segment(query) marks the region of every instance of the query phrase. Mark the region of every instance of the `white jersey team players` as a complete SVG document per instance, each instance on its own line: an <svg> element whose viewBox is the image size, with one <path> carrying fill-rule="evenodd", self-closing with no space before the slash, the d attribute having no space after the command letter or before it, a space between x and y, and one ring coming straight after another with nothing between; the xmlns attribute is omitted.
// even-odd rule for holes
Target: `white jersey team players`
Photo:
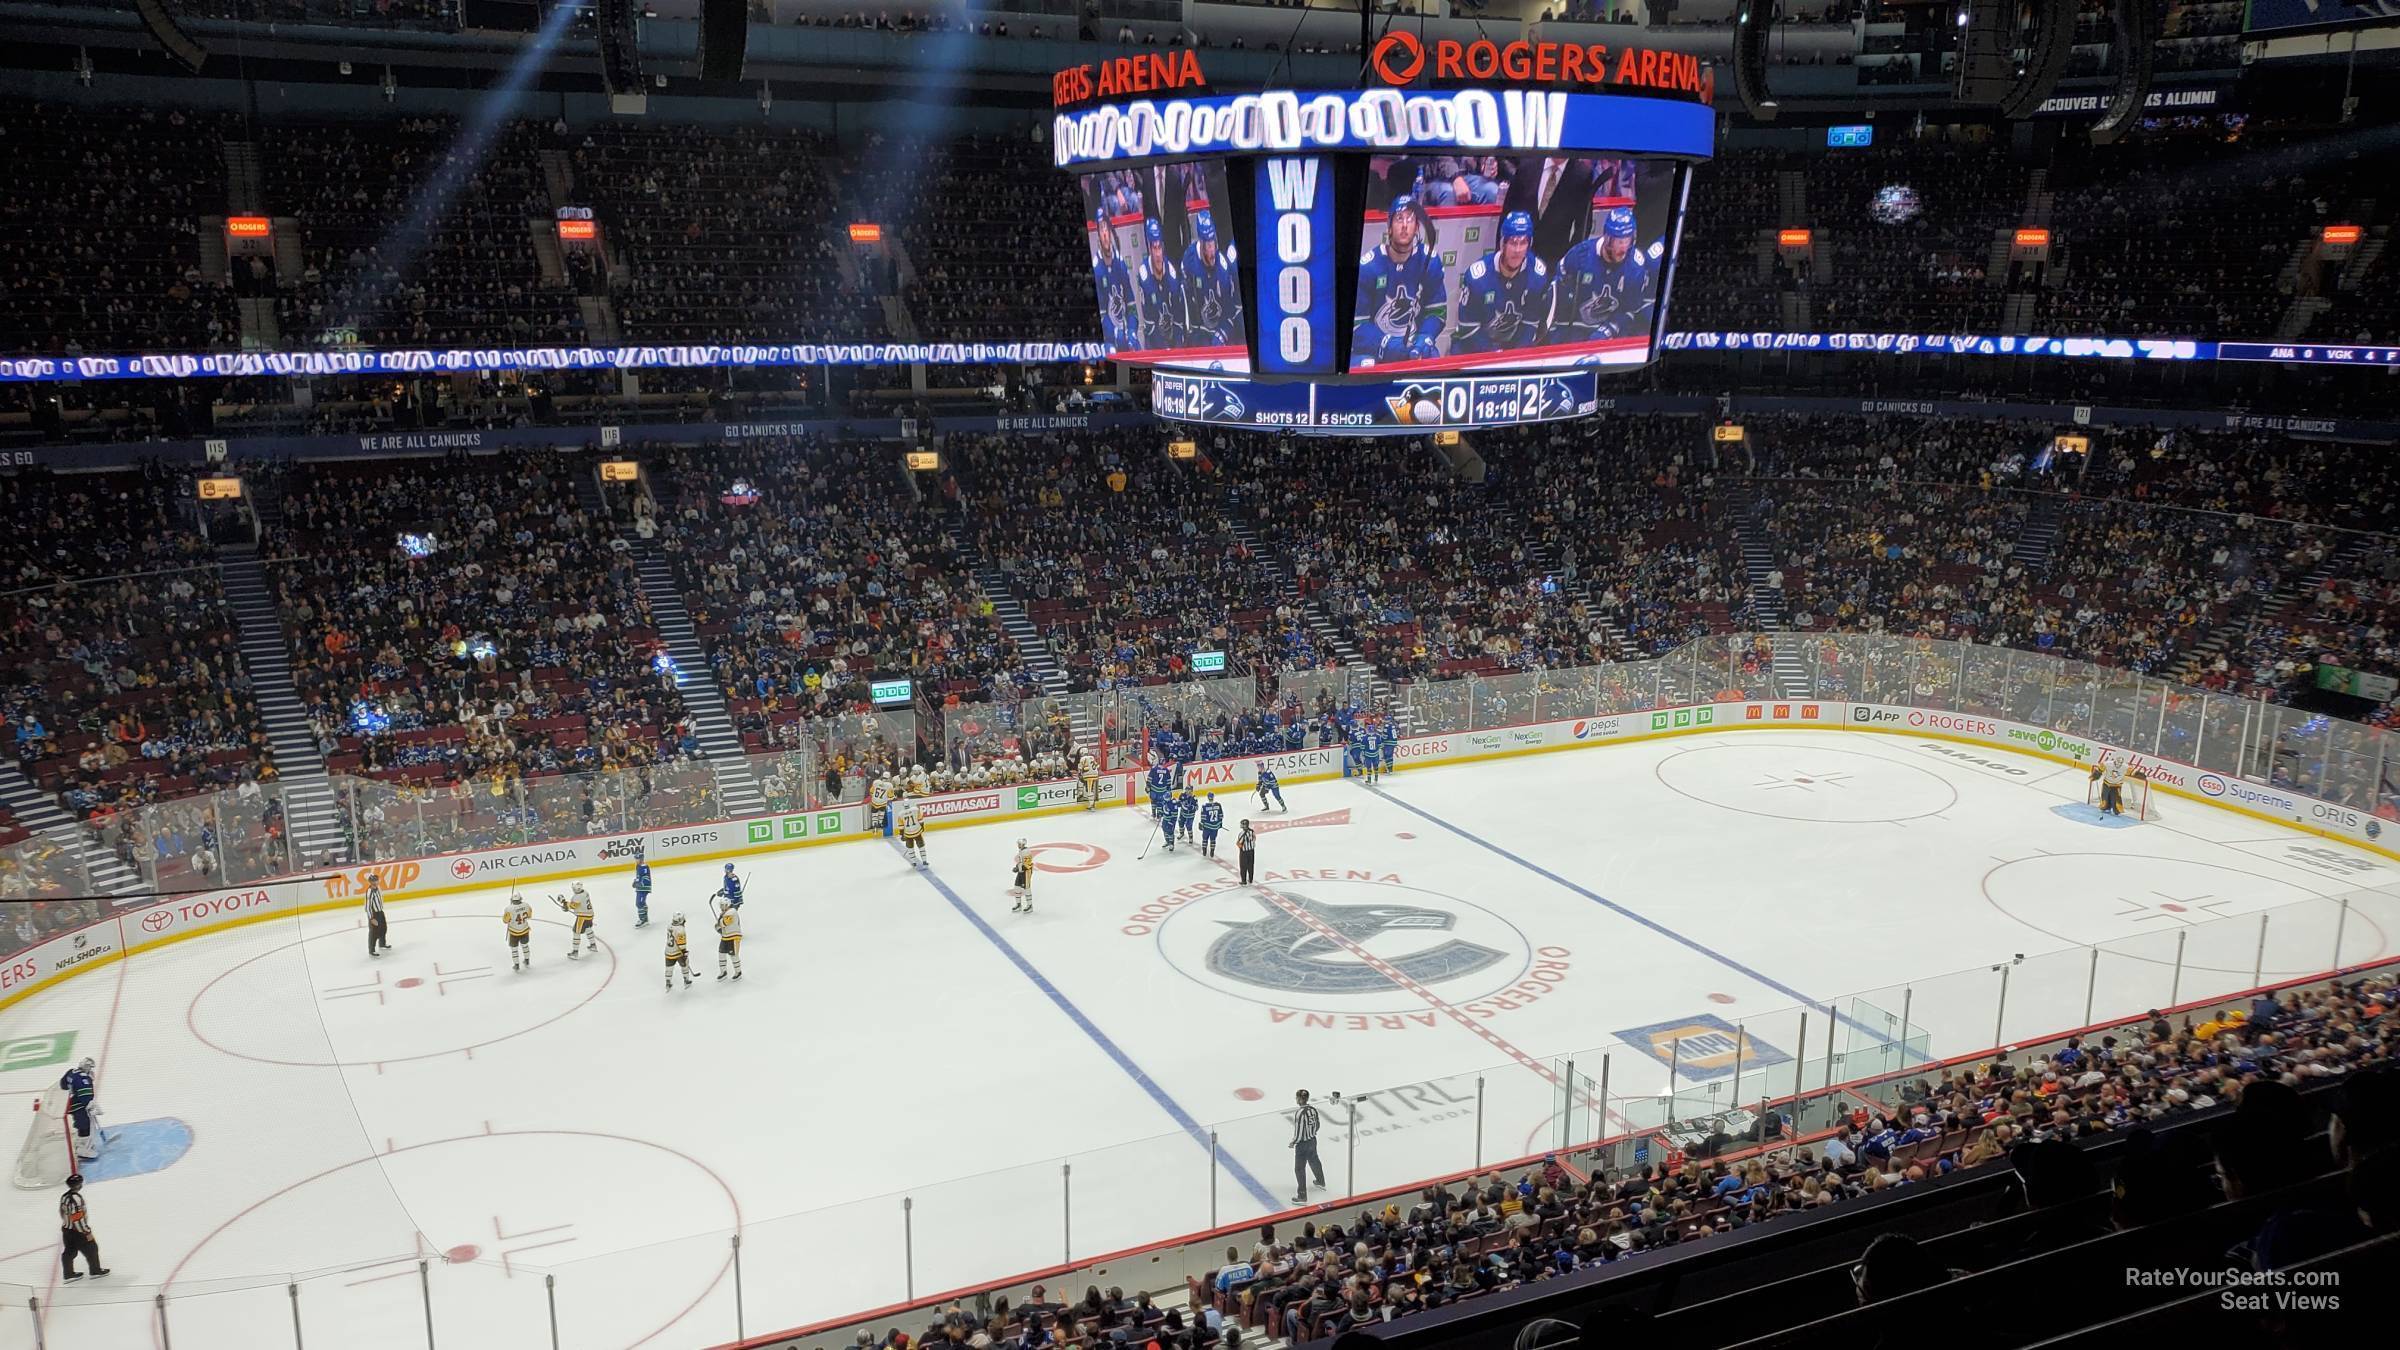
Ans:
<svg viewBox="0 0 2400 1350"><path fill-rule="evenodd" d="M924 824L921 805L913 796L903 796L892 804L892 818L894 831L905 853L914 866L922 868L927 866L924 839Z"/></svg>
<svg viewBox="0 0 2400 1350"><path fill-rule="evenodd" d="M1033 854L1024 838L1017 840L1017 849L1013 865L1011 894L1017 898L1011 912L1032 913L1033 909L1032 885L1033 877Z"/></svg>
<svg viewBox="0 0 2400 1350"><path fill-rule="evenodd" d="M587 937L592 951L596 955L599 950L592 900L584 886L579 881L572 886L570 895L551 897L559 908L572 916L572 931L569 959L580 959Z"/></svg>
<svg viewBox="0 0 2400 1350"><path fill-rule="evenodd" d="M531 959L530 937L533 911L521 894L512 892L503 915L513 970L520 972L530 967Z"/></svg>
<svg viewBox="0 0 2400 1350"><path fill-rule="evenodd" d="M675 987L675 974L680 968L684 987L688 988L693 982L688 961L688 940L686 934L686 919L682 913L672 915L665 943L665 987L671 992Z"/></svg>
<svg viewBox="0 0 2400 1350"><path fill-rule="evenodd" d="M727 964L730 958L732 979L739 980L742 975L740 948L742 935L738 907L730 904L718 906L714 925L718 936L718 980L728 979Z"/></svg>

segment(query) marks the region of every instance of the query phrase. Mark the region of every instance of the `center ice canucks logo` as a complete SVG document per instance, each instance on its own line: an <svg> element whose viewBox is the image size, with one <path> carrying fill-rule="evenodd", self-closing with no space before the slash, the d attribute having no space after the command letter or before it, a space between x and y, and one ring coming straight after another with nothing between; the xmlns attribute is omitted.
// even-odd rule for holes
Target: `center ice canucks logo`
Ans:
<svg viewBox="0 0 2400 1350"><path fill-rule="evenodd" d="M1414 290L1398 289L1386 298L1376 312L1375 322L1379 330L1387 337L1404 337L1413 334L1422 311L1422 304Z"/></svg>
<svg viewBox="0 0 2400 1350"><path fill-rule="evenodd" d="M1280 893L1316 921L1309 924L1268 899L1259 899L1265 915L1247 923L1225 921L1226 930L1210 947L1205 961L1212 972L1257 987L1293 994L1377 993L1398 987L1382 969L1347 956L1344 942L1372 951L1375 938L1388 933L1416 931L1447 932L1456 926L1456 916L1441 910L1401 903L1325 904L1285 890ZM1502 952L1463 939L1453 938L1426 949L1394 957L1377 952L1377 959L1410 982L1436 984L1481 971L1506 958Z"/></svg>

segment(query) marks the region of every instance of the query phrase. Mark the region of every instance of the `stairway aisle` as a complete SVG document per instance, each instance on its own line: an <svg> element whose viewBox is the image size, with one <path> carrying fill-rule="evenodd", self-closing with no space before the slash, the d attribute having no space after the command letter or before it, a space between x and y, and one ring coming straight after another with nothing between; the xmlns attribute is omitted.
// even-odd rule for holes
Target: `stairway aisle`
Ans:
<svg viewBox="0 0 2400 1350"><path fill-rule="evenodd" d="M1810 697L1813 691L1799 638L1790 631L1781 586L1768 584L1770 575L1779 569L1769 539L1759 517L1764 505L1753 491L1728 503L1735 511L1751 603L1759 631L1768 635L1773 652L1772 666L1778 692L1783 698L1800 699Z"/></svg>
<svg viewBox="0 0 2400 1350"><path fill-rule="evenodd" d="M637 570L658 631L679 673L678 685L697 732L703 755L712 767L729 818L765 814L768 809L748 760L748 753L732 723L728 707L666 559L654 543L628 537L636 558ZM578 478L578 498L583 496L582 478Z"/></svg>
<svg viewBox="0 0 2400 1350"><path fill-rule="evenodd" d="M288 640L272 588L254 547L230 544L219 549L224 591L237 623L239 647L273 750L295 870L349 859L347 837L325 765L291 679Z"/></svg>
<svg viewBox="0 0 2400 1350"><path fill-rule="evenodd" d="M102 840L69 816L52 793L46 792L26 777L13 757L0 758L0 802L14 818L18 826L49 841L78 858L83 863L93 894L124 895L142 890L142 878L113 854Z"/></svg>
<svg viewBox="0 0 2400 1350"><path fill-rule="evenodd" d="M952 542L975 584L992 603L994 617L1013 643L1044 697L1064 697L1072 691L1072 683L1004 576L965 532L961 515L961 528L954 529ZM1091 708L1079 704L1071 708L1071 723L1075 744L1080 749L1097 749L1104 731Z"/></svg>
<svg viewBox="0 0 2400 1350"><path fill-rule="evenodd" d="M1323 609L1302 593L1287 562L1259 536L1249 519L1229 505L1225 520L1228 531L1265 567L1280 577L1284 598L1296 608L1320 649L1332 653L1353 676L1369 690L1370 707L1393 707L1403 730L1412 730L1408 708L1395 706L1395 688L1334 625Z"/></svg>

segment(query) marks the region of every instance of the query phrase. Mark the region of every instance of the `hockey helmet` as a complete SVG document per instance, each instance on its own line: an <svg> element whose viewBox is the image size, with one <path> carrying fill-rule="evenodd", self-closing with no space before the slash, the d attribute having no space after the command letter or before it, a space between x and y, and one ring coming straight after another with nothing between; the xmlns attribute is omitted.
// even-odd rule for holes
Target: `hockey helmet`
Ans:
<svg viewBox="0 0 2400 1350"><path fill-rule="evenodd" d="M1211 212L1204 210L1194 213L1192 218L1195 236L1198 241L1205 243L1214 242L1218 236Z"/></svg>
<svg viewBox="0 0 2400 1350"><path fill-rule="evenodd" d="M1163 231L1160 222L1155 218L1145 218L1144 223L1144 235L1147 243L1156 244L1163 242Z"/></svg>
<svg viewBox="0 0 2400 1350"><path fill-rule="evenodd" d="M1604 220L1604 233L1609 238L1630 239L1634 237L1636 230L1635 214L1630 208L1616 207L1609 211Z"/></svg>
<svg viewBox="0 0 2400 1350"><path fill-rule="evenodd" d="M686 925L687 921L685 915L681 913L676 913L671 920L671 926L676 927L682 927Z"/></svg>
<svg viewBox="0 0 2400 1350"><path fill-rule="evenodd" d="M1521 210L1509 212L1504 215L1500 223L1499 236L1500 240L1519 239L1530 239L1533 234L1533 219L1530 213Z"/></svg>
<svg viewBox="0 0 2400 1350"><path fill-rule="evenodd" d="M1415 198L1409 194L1400 194L1392 203L1388 213L1388 217L1396 217L1411 210L1415 204Z"/></svg>

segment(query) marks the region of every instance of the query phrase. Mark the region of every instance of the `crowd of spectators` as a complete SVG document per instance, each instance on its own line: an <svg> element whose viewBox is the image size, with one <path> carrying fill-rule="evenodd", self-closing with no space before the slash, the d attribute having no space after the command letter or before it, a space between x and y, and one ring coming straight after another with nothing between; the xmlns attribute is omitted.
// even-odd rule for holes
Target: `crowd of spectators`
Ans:
<svg viewBox="0 0 2400 1350"><path fill-rule="evenodd" d="M87 110L76 106L0 98L0 144L8 147L9 190L0 196L0 346L12 354L80 355L85 353L220 350L238 346L239 322L231 290L203 279L198 238L202 216L225 213L222 143L229 124L222 115L191 109L136 109L98 134Z"/></svg>
<svg viewBox="0 0 2400 1350"><path fill-rule="evenodd" d="M1528 537L1498 484L1463 481L1436 456L1415 448L1260 435L1231 443L1223 469L1236 509L1279 551L1300 594L1321 608L1352 646L1390 679L1440 677L1591 663L1605 656L1586 607L1557 584L1537 538Z"/></svg>
<svg viewBox="0 0 2400 1350"><path fill-rule="evenodd" d="M582 770L636 768L695 754L697 743L673 675L656 661L662 645L626 539L576 506L569 463L553 453L517 453L506 457L302 465L291 472L282 497L283 524L263 545L292 650L291 677L320 750L333 773L420 785L463 783L496 799L513 799L524 781Z"/></svg>
<svg viewBox="0 0 2400 1350"><path fill-rule="evenodd" d="M740 735L753 753L780 753L813 744L819 763L854 781L917 759L912 713L874 710L868 686L877 676L906 678L933 704L1017 702L1038 691L1026 661L996 616L992 601L967 574L951 537L942 485L912 485L894 454L817 438L788 438L684 448L651 461L655 515L637 527L663 548Z"/></svg>
<svg viewBox="0 0 2400 1350"><path fill-rule="evenodd" d="M1119 447L1119 438L1087 434L1054 434L1028 437L986 437L951 445L978 547L1005 579L1075 689L1144 685L1187 675L1195 651L1224 652L1233 671L1313 664L1319 655L1297 608L1286 601L1280 577L1225 526L1213 461L1177 464L1150 447L1138 453Z"/></svg>
<svg viewBox="0 0 2400 1350"><path fill-rule="evenodd" d="M712 127L614 122L574 134L574 181L602 216L611 249L630 274L615 303L625 336L654 342L871 341L888 336L879 299L847 283L833 238L842 203L826 160L832 148L822 134L774 127Z"/></svg>
<svg viewBox="0 0 2400 1350"><path fill-rule="evenodd" d="M923 340L1008 341L1097 338L1098 321L1083 222L1085 215L1075 180L1052 165L1045 146L1020 138L975 135L941 142L873 132L852 157L850 176L872 219L895 223L915 269L902 294Z"/></svg>
<svg viewBox="0 0 2400 1350"><path fill-rule="evenodd" d="M2052 1211L2004 1261L2147 1223L2173 1222L2227 1199L2259 1196L2330 1172L2349 1171L2360 1214L2279 1210L2228 1259L2254 1277L2399 1223L2389 1209L2400 1066L2393 1063L2394 981L2380 974L2348 983L2261 996L2248 1007L2148 1019L2073 1038L2035 1058L1946 1067L1898 1084L1895 1100L1868 1100L1832 1134L1776 1143L1771 1116L1760 1127L1767 1144L1587 1173L1554 1154L1510 1179L1494 1171L1349 1212L1319 1213L1292 1235L1289 1223L1264 1227L1252 1247L1230 1246L1222 1266L1191 1281L1184 1325L1226 1337L1259 1333L1305 1342L1465 1300L1629 1261L1655 1260L1677 1248L1987 1167L2012 1169L2026 1211ZM1952 1279L1918 1252L1914 1238L1877 1235L1854 1272L1862 1304ZM2111 1188L2082 1146L2117 1134L2125 1137L2107 1213L2086 1217L2079 1205ZM2321 1135L2299 1090L2341 1080L2331 1134ZM1065 1326L1085 1313L1040 1302L997 1314ZM2216 1119L2169 1128L2213 1110Z"/></svg>
<svg viewBox="0 0 2400 1350"><path fill-rule="evenodd" d="M422 116L369 121L271 123L258 130L265 190L277 213L296 217L302 232L302 275L279 281L277 322L286 345L440 346L578 344L583 322L568 285L546 281L531 238L554 214L539 160L543 129L530 121L508 120L470 132L449 117Z"/></svg>
<svg viewBox="0 0 2400 1350"><path fill-rule="evenodd" d="M208 546L179 513L188 485L155 471L67 477L22 472L6 488L22 527L0 546L0 722L18 766L121 860L134 864L143 850L136 809L176 797L232 787L276 773Z"/></svg>

